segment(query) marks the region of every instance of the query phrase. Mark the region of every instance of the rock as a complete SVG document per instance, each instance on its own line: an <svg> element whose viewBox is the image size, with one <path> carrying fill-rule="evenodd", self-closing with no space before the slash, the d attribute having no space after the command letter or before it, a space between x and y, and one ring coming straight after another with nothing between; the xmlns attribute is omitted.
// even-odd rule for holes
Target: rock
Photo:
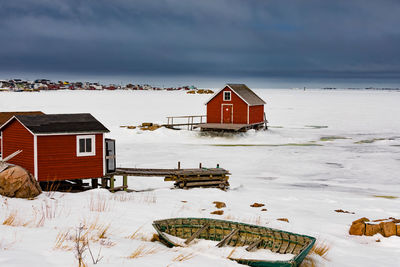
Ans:
<svg viewBox="0 0 400 267"><path fill-rule="evenodd" d="M392 222L381 222L380 224L382 231L382 235L386 237L390 237L391 236L396 235L396 224Z"/></svg>
<svg viewBox="0 0 400 267"><path fill-rule="evenodd" d="M26 170L19 166L12 166L7 168L7 169L0 173L0 194L4 196L10 197L25 198L33 198L41 194L42 190L41 190L40 186L34 177Z"/></svg>
<svg viewBox="0 0 400 267"><path fill-rule="evenodd" d="M352 222L352 224L355 224L362 223L370 221L368 218L364 217L362 218L361 218L357 220Z"/></svg>
<svg viewBox="0 0 400 267"><path fill-rule="evenodd" d="M143 122L141 126L144 127L148 127L153 126L153 123L147 122Z"/></svg>
<svg viewBox="0 0 400 267"><path fill-rule="evenodd" d="M359 222L357 223L353 223L351 227L350 226L349 234L352 235L358 235L360 236L365 234L365 223L363 222Z"/></svg>
<svg viewBox="0 0 400 267"><path fill-rule="evenodd" d="M268 209L265 208L261 209L261 211L268 211L266 210Z"/></svg>
<svg viewBox="0 0 400 267"><path fill-rule="evenodd" d="M368 236L372 236L378 233L381 233L381 226L378 224L366 224L365 231L365 235Z"/></svg>
<svg viewBox="0 0 400 267"><path fill-rule="evenodd" d="M224 202L216 201L215 201L212 203L216 205L214 206L218 209L220 209L226 207L226 205Z"/></svg>
<svg viewBox="0 0 400 267"><path fill-rule="evenodd" d="M340 209L336 210L335 211L335 212L342 213L355 214L354 212L347 211Z"/></svg>
<svg viewBox="0 0 400 267"><path fill-rule="evenodd" d="M289 220L286 218L279 218L276 220L283 221L289 223Z"/></svg>
<svg viewBox="0 0 400 267"><path fill-rule="evenodd" d="M212 214L219 215L223 215L224 211L222 210L217 210L210 213Z"/></svg>
<svg viewBox="0 0 400 267"><path fill-rule="evenodd" d="M260 207L266 206L264 205L266 204L258 203L254 202L256 203L253 204L249 206L252 207L257 207L255 208Z"/></svg>

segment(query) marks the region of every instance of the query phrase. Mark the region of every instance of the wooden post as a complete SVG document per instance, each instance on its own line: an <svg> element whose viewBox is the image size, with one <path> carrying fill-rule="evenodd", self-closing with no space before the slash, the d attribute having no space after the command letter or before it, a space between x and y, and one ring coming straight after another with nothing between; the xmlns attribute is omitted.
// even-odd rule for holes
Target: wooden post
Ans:
<svg viewBox="0 0 400 267"><path fill-rule="evenodd" d="M93 189L97 189L98 187L98 179L96 178L91 180L92 187Z"/></svg>
<svg viewBox="0 0 400 267"><path fill-rule="evenodd" d="M114 180L115 182L114 176L111 176L110 181L110 191L114 193Z"/></svg>
<svg viewBox="0 0 400 267"><path fill-rule="evenodd" d="M181 166L181 162L179 160L178 162L178 170L180 170Z"/></svg>
<svg viewBox="0 0 400 267"><path fill-rule="evenodd" d="M101 188L107 188L107 179L103 177L101 179Z"/></svg>
<svg viewBox="0 0 400 267"><path fill-rule="evenodd" d="M199 169L202 169L202 163L199 163Z"/></svg>
<svg viewBox="0 0 400 267"><path fill-rule="evenodd" d="M124 186L123 190L126 191L127 191L128 181L127 180L128 176L126 175L124 175L123 178L123 186Z"/></svg>

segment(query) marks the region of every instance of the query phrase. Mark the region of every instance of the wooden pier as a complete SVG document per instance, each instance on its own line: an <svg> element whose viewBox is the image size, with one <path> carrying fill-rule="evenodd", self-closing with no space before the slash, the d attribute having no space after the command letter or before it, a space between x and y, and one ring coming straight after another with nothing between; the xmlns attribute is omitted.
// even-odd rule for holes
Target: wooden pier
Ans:
<svg viewBox="0 0 400 267"><path fill-rule="evenodd" d="M197 127L200 127L201 131L225 132L246 132L246 131L251 129L260 130L267 129L267 122L269 121L264 121L264 122L252 124L237 124L217 123L206 123L197 125Z"/></svg>
<svg viewBox="0 0 400 267"><path fill-rule="evenodd" d="M164 181L175 181L175 187L185 189L196 187L216 187L225 190L230 186L228 181L230 173L217 165L217 168L202 168L201 163L199 168L181 169L178 161L178 169L156 169L134 168L117 168L115 172L109 174L101 179L101 187L109 189L111 192L120 191L128 191L127 177L130 176L155 177L165 177ZM115 176L122 176L122 186L115 186ZM92 181L93 188L97 186L96 182Z"/></svg>
<svg viewBox="0 0 400 267"><path fill-rule="evenodd" d="M167 128L176 129L176 127L180 127L185 126L188 130L192 130L196 128L199 124L201 124L206 121L206 115L195 115L191 116L171 116L167 117L167 124L161 125ZM175 119L175 124L174 122Z"/></svg>

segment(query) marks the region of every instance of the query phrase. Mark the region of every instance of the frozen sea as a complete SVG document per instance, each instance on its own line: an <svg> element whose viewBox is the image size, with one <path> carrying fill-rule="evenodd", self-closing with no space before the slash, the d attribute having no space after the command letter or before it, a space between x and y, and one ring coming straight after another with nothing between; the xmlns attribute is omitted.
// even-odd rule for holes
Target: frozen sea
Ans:
<svg viewBox="0 0 400 267"><path fill-rule="evenodd" d="M0 225L0 266L77 266L73 250L55 248L58 233L73 232L81 223L97 220L98 224L110 225L104 241L91 241L92 250L97 254L100 248L103 259L95 266L239 266L226 258L228 251L219 251L207 246L168 249L159 243L148 242L154 232L151 225L152 220L173 217L209 217L242 221L313 236L330 247L327 259L315 257L319 266L400 266L400 237L385 238L380 235L369 237L349 236L348 231L352 221L362 217L377 219L400 216L400 92L351 90L310 90L258 89L257 93L267 102L265 109L270 128L266 131L251 131L244 134L220 136L203 135L197 131L159 129L153 132L121 128L120 125L137 125L143 122L166 123L166 116L205 114L205 103L211 95L189 95L184 92L150 91L64 91L29 93L0 92L0 111L40 110L46 113L91 113L112 131L108 136L117 140L117 165L123 167L158 168L174 168L179 160L184 168L197 167L200 162L207 167L214 167L218 164L232 173L229 181L232 187L226 192L214 189L172 190L173 185L162 178L145 178L137 177L129 179L129 187L137 192L112 194L101 189L78 193L43 194L34 200L24 200L1 198L0 223L13 211L21 221L35 220L38 210L49 205L56 215L48 217L41 226L13 226ZM223 201L227 205L222 216L209 214L215 209L212 201ZM141 246L152 251L135 259L127 257ZM106 202L105 212L93 210L93 202ZM253 202L264 203L267 211L250 207ZM335 209L342 209L355 214L336 213ZM92 267L91 256L87 253L85 260ZM189 256L182 261L177 259L180 254ZM287 218L289 223L275 220L282 217ZM72 242L66 239L65 246L71 246ZM126 238L138 231L133 239Z"/></svg>

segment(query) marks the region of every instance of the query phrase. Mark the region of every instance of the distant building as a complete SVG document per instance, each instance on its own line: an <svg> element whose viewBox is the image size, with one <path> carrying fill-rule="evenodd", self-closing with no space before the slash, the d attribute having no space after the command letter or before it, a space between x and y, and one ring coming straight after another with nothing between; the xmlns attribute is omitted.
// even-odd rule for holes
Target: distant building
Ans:
<svg viewBox="0 0 400 267"><path fill-rule="evenodd" d="M244 84L228 84L219 91L206 103L207 107L207 124L261 124L265 122L264 109L264 105L266 102L257 95L249 88Z"/></svg>

